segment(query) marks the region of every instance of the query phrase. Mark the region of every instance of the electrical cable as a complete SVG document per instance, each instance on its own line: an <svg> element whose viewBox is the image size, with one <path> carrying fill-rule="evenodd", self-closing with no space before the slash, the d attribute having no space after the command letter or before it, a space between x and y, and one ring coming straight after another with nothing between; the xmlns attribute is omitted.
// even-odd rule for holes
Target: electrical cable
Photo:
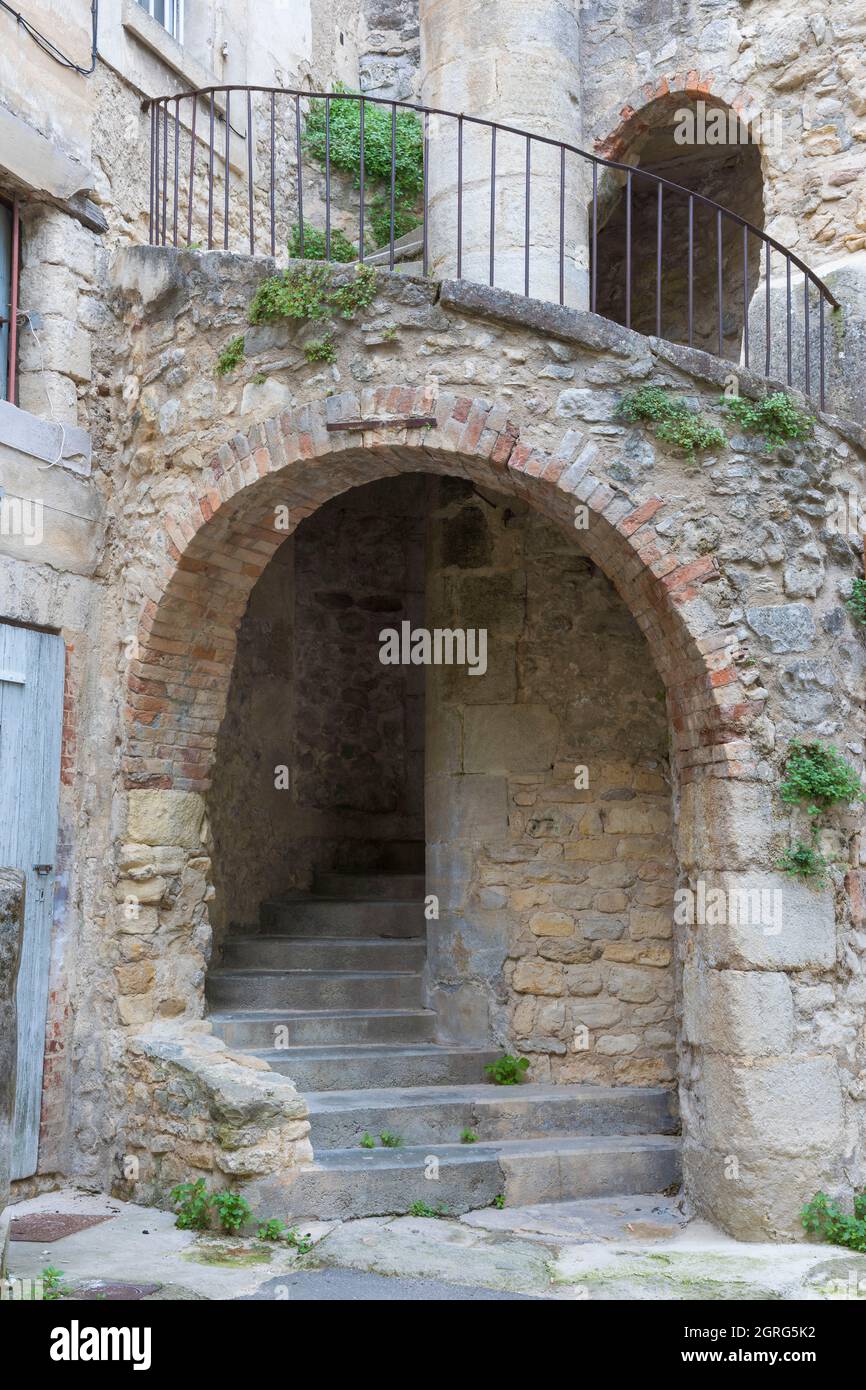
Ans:
<svg viewBox="0 0 866 1390"><path fill-rule="evenodd" d="M92 37L91 46L91 59L89 67L85 68L66 56L51 40L28 21L21 13L17 11L5 0L0 0L0 8L10 14L38 46L60 65L70 69L86 77L92 75L95 70L97 57L98 0L91 0Z"/></svg>

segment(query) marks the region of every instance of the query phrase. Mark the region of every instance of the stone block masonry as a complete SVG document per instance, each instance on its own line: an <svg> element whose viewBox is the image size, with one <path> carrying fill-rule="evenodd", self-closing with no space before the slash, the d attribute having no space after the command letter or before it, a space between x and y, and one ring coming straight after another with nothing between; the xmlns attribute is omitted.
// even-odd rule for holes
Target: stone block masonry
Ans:
<svg viewBox="0 0 866 1390"><path fill-rule="evenodd" d="M286 505L294 526L338 493L376 478L417 471L457 477L524 517L524 508L576 542L602 595L606 575L644 636L666 693L678 882L712 881L712 874L767 876L798 824L775 794L788 741L795 733L832 740L856 763L862 758L865 647L844 603L862 559L857 546L832 526L835 493L863 487L865 438L858 428L823 415L813 440L776 451L728 429L728 446L693 462L616 416L617 400L641 381L666 386L716 417L725 364L624 330L595 317L469 286L433 284L382 274L369 312L335 328L336 362L324 366L303 360L304 324L271 327L217 391L212 367L225 339L245 330L245 306L267 263L238 257L137 249L124 252L114 267L116 332L103 338L99 365L114 420L101 445L116 451L116 582L139 647L128 671L118 799L207 794L240 622L252 588L286 535L273 530L274 507ZM463 682L435 733L436 759L464 758L463 789L441 805L455 827L483 824L483 850L443 879L442 897L458 919L464 885L478 868L478 890L517 895L538 885L509 853L532 841L533 862L554 850L570 873L541 881L551 900L480 907L510 914L518 950L487 954L483 1006L497 1021L532 1015L525 1035L563 1043L579 1006L591 1035L612 1039L593 1059L610 1074L643 1058L652 1028L669 1028L671 997L648 983L671 978L688 1195L697 1208L752 1239L794 1232L800 1204L819 1186L843 1192L864 1179L863 1040L850 1021L862 1012L863 942L854 921L862 853L853 814L835 817L832 889L791 889L791 932L762 940L707 923L661 935L663 907L642 897L663 882L639 877L646 862L661 862L665 793L637 783L648 767L616 768L610 740L594 757L610 766L592 802L567 802L558 743L550 767L531 767L530 739L545 764L566 723L558 693L576 677L507 659L492 649L488 678ZM209 855L167 838L165 859L141 864L140 934L117 923L108 940L141 939L120 997L135 1002L122 1022L115 1013L116 984L94 979L92 1016L120 1039L165 1008L198 1015L208 943ZM547 614L575 613L557 587L574 561L543 546L532 583L518 588L473 512L488 503L454 495L454 545L439 556L467 621L494 610L508 649L545 630ZM838 1100L822 1118L822 1152L768 1155L761 1116L767 1084L790 1096L814 1060L838 1082ZM761 1036L724 1024L720 1009L738 1018L741 976L783 976L791 990L770 986ZM719 987L687 1036L680 1024L685 966ZM325 429L327 421L434 415L431 430L382 425L346 434ZM821 555L812 596L792 576L813 546ZM589 1059L553 1049L531 1054L552 1068ZM628 716L648 721L656 738L661 703L642 701ZM594 835L563 831L577 813L598 815ZM524 772L503 768L496 749L510 739ZM601 880L623 861L636 877L627 884ZM742 372L740 392L759 396L765 384ZM742 1113L727 1145L717 1119ZM740 1153L737 1182L725 1175L732 1145ZM554 885L593 895L578 908ZM556 959L563 948L590 951L587 961ZM141 845L118 819L118 845ZM594 841L589 861L565 857ZM528 833L538 814L553 834ZM655 680L648 661L631 682ZM135 870L117 855L117 880ZM491 863L487 841L508 851ZM586 508L586 529L576 529L577 507ZM658 1036L654 1059L672 1051ZM669 949L672 965L649 964Z"/></svg>

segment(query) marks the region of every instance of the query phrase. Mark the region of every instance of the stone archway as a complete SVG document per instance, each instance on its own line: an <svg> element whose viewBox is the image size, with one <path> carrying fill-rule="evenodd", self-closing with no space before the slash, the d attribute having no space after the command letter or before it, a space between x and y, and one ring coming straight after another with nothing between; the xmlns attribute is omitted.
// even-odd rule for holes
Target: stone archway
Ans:
<svg viewBox="0 0 866 1390"><path fill-rule="evenodd" d="M232 664L235 633L252 587L286 534L277 517L295 526L325 500L362 481L408 470L456 474L501 492L512 491L570 533L579 518L581 546L615 584L645 635L667 690L677 784L679 865L689 880L763 882L760 865L770 834L769 795L754 779L756 757L749 732L761 708L740 687L730 634L713 626L699 589L717 573L711 556L680 563L650 523L663 502L654 496L637 505L593 473L594 445L583 436L569 433L551 453L523 445L503 403L393 386L371 391L365 405L371 416L434 416L430 429L381 426L355 431L338 428L359 415L356 397L338 395L287 413L225 443L208 461L213 484L173 511L153 552L154 576L128 685L125 771L130 807L129 839L149 839L145 824L157 820L161 842L186 846L186 873L202 875L198 828ZM834 950L834 922L823 908L817 917L806 915L775 942L753 926L704 923L679 937L683 1014L679 1049L687 1192L700 1210L743 1236L790 1229L805 1177L817 1185L828 1164L814 1145L832 1146L840 1121L840 1095L831 1057L791 1056L789 970L826 965ZM201 1013L202 957L188 967L187 1013ZM804 1107L811 1115L808 1141L802 1144Z"/></svg>
<svg viewBox="0 0 866 1390"><path fill-rule="evenodd" d="M636 109L625 105L614 133L596 147L608 156L700 195L692 201L664 187L661 208L658 183L637 173L632 177L630 293L630 323L635 328L738 361L750 304L762 273L762 245L755 236L745 237L740 223L721 216L700 200L705 197L760 229L765 222L760 125L751 126L740 99L734 105L696 77L694 82L670 88L666 82ZM598 240L597 311L617 322L626 322L626 204L621 173L602 172ZM687 248L691 236L693 248L693 282L689 285Z"/></svg>

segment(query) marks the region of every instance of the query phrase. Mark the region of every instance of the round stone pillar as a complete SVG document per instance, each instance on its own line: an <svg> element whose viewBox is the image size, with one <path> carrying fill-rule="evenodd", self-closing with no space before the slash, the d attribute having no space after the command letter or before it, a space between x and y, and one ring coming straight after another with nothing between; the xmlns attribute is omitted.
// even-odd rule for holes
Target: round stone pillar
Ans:
<svg viewBox="0 0 866 1390"><path fill-rule="evenodd" d="M578 4L573 0L536 0L531 6L514 0L420 0L422 100L428 106L488 119L579 146L581 142ZM493 220L493 276L496 287L524 293L526 281L526 140L499 132L496 139ZM530 155L529 295L556 303L560 297L560 149L533 142ZM428 229L430 273L440 278L457 277L459 124L444 117L429 117ZM491 267L491 130L462 122L461 278L489 284ZM587 207L592 172L588 162L568 153L565 160L563 302L574 307L587 307L588 264Z"/></svg>

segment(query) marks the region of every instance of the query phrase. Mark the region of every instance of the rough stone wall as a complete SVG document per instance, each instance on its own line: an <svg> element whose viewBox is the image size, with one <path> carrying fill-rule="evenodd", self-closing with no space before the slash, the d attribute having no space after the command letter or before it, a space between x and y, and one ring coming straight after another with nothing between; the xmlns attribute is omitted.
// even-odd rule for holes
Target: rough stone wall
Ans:
<svg viewBox="0 0 866 1390"><path fill-rule="evenodd" d="M420 37L417 0L360 0L359 59L360 89L368 94L396 100L418 101L420 86Z"/></svg>
<svg viewBox="0 0 866 1390"><path fill-rule="evenodd" d="M217 892L210 914L218 938L228 922L256 923L260 901L289 888L309 888L314 871L334 866L359 867L373 860L390 841L423 840L423 669L380 664L378 631L404 621L420 623L423 609L423 479L409 478L373 484L334 500L314 515L279 549L254 590L241 626L229 700L220 732L213 787L208 797ZM275 786L275 768L286 767L288 785Z"/></svg>
<svg viewBox="0 0 866 1390"><path fill-rule="evenodd" d="M816 3L807 12L792 0L759 0L745 7L736 0L724 0L709 12L678 4L675 0L591 0L581 8L583 119L585 136L599 142L601 152L617 159L630 149L639 149L644 134L643 109L654 100L681 92L718 98L743 111L749 120L760 113L765 133L761 149L765 185L764 206L767 231L820 270L821 263L866 248L866 209L863 202L863 174L866 169L866 114L863 45L866 21L862 0L845 3ZM781 139L773 138L773 118L777 116Z"/></svg>
<svg viewBox="0 0 866 1390"><path fill-rule="evenodd" d="M486 1041L492 1032L507 1050L530 1056L533 1081L651 1084L674 1081L674 985L671 948L674 871L664 694L642 635L611 584L579 549L579 532L570 537L514 499L479 494L458 478L437 482L438 506L432 515L429 626L489 629L487 673L475 677L458 667L430 667L428 889L442 896L441 918L428 924L429 988L444 1033Z"/></svg>
<svg viewBox="0 0 866 1390"><path fill-rule="evenodd" d="M116 427L119 530L127 625L141 618L139 656L131 668L123 771L133 815L142 796L166 807L189 790L193 805L205 789L233 657L233 635L253 584L279 543L262 522L281 500L297 522L342 488L398 471L456 472L497 493L514 492L573 532L576 503L587 503L591 521L580 545L615 581L648 639L667 689L676 767L676 839L681 872L691 880L782 891L787 925L777 937L740 923L701 922L675 940L683 968L680 1074L688 1191L698 1207L746 1237L795 1230L798 1205L821 1182L842 1191L863 1181L866 1123L862 1099L863 1039L846 1031L863 998L862 851L854 813L836 813L831 822L839 852L828 889L816 890L783 878L773 865L800 826L775 793L788 741L796 732L833 739L859 767L863 754L864 645L843 604L861 562L860 544L838 522L839 495L864 487L864 436L856 427L822 416L814 440L768 454L761 439L727 430L728 445L694 465L647 432L618 422L615 402L638 382L653 382L677 389L718 419L722 363L631 333L603 321L463 285L434 286L383 274L374 306L356 322L337 325L337 361L325 369L303 362L304 325L289 324L248 340L248 360L222 387L218 414L203 389L224 338L243 327L243 304L268 264L241 258L139 250L126 252L116 271L117 334L104 365L113 400L124 390L135 420ZM378 425L349 438L325 430L328 420L432 411L436 422L429 431ZM748 1001L768 987L795 1001L792 1039L786 1032L784 1002L771 1018ZM196 965L182 986L192 1012L201 1008ZM187 376L170 378L161 358L169 342ZM741 371L740 390L753 397L765 389L759 378ZM743 1177L726 1180L731 1135ZM206 656L190 638L204 627L213 640ZM137 495L144 484L152 511L144 518ZM157 960L165 947L158 933L151 942ZM713 1010L693 991L708 988Z"/></svg>
<svg viewBox="0 0 866 1390"><path fill-rule="evenodd" d="M299 1165L312 1161L306 1103L286 1078L275 1075L257 1059L230 1052L204 1022L181 1027L155 1028L128 1041L127 1106L116 1138L111 1190L117 1195L139 1203L169 1207L169 1193L176 1184L203 1177L208 1191L242 1187L253 1206L261 1183L289 1185Z"/></svg>

